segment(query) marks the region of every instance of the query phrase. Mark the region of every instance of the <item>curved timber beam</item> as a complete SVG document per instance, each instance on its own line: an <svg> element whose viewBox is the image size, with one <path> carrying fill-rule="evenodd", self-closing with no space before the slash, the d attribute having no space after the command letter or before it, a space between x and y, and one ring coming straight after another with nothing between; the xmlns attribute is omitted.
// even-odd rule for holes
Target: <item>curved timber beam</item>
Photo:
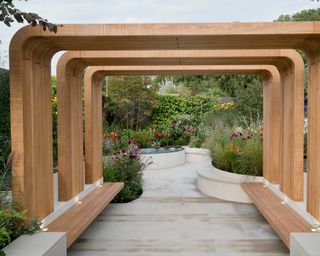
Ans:
<svg viewBox="0 0 320 256"><path fill-rule="evenodd" d="M271 65L243 65L233 66L227 65L223 66L219 65L205 66L196 65L194 66L101 66L91 67L86 70L84 77L85 121L85 137L86 183L93 183L102 177L103 171L101 160L103 156L102 147L102 97L102 81L109 75L157 75L161 74L172 75L201 75L236 74L253 74L261 76L264 83L264 99L265 103L264 108L264 159L264 173L268 172L268 168L272 169L272 161L276 163L279 158L279 131L277 131L277 123L280 131L279 100L280 76L278 69ZM276 159L271 156L275 155Z"/></svg>
<svg viewBox="0 0 320 256"><path fill-rule="evenodd" d="M304 69L303 62L299 54L293 50L238 50L218 51L214 50L206 51L123 51L114 51L109 52L103 51L73 51L65 53L61 58L66 63L77 63L77 66L94 65L132 65L137 62L140 65L210 65L219 64L252 65L259 64L274 65L279 69L283 87L287 84L291 86L287 89L290 93L290 97L298 97L292 100L288 97L280 97L283 99L283 116L282 120L286 120L291 124L288 126L280 125L287 130L282 129L278 137L282 138L283 143L280 144L280 152L273 150L272 159L272 164L269 168L265 168L264 176L272 183L280 183L281 190L288 196L295 200L303 200L303 89L303 85ZM65 79L63 74L59 75L59 72L75 73L74 69L69 70L67 65L65 68L58 66L57 81L57 87L69 88L68 84L64 84ZM70 169L66 170L59 168L60 171L64 173L70 172ZM284 108L286 106L291 104L295 107ZM70 105L70 103L64 103L63 105ZM276 103L275 108L280 107ZM296 121L296 125L290 125ZM64 139L62 143L68 143ZM282 155L285 160L281 161ZM288 93L283 90L283 94ZM291 146L296 144L296 148ZM278 130L275 126L274 130Z"/></svg>
<svg viewBox="0 0 320 256"><path fill-rule="evenodd" d="M19 30L11 40L10 49L11 133L13 156L13 196L15 201L28 210L28 216L41 218L49 214L53 210L52 179L49 175L52 171L51 117L49 117L49 110L50 62L53 54L61 50L177 50L242 49L275 49L279 48L300 49L309 52L309 59L311 63L309 75L309 91L314 93L309 106L310 112L309 149L315 150L319 144L320 139L317 135L320 125L318 118L320 114L320 95L317 91L318 82L319 58L320 22L252 23L240 23L185 24L90 24L64 25L58 28L58 33L43 32L40 26L33 27L27 26ZM320 184L320 165L316 152L309 151L309 184ZM310 211L320 219L320 187L313 186L309 193L310 201Z"/></svg>

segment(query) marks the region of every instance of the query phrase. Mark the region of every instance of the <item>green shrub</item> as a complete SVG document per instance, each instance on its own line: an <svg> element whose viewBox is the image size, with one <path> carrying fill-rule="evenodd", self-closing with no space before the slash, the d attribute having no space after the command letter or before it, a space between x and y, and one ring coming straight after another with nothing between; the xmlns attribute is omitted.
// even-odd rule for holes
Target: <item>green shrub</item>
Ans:
<svg viewBox="0 0 320 256"><path fill-rule="evenodd" d="M139 197L142 193L142 171L145 165L141 163L139 156L140 150L137 144L129 138L130 131L128 130L120 135L116 132L111 132L106 135L105 144L107 140L108 146L106 151L108 154L106 160L104 164L104 181L109 182L124 182L125 185L121 192L114 198L113 202L118 203L124 203L129 202Z"/></svg>
<svg viewBox="0 0 320 256"><path fill-rule="evenodd" d="M22 211L16 207L10 206L2 206L0 210L0 247L1 249L14 240L20 236L24 234L31 234L39 230L39 223L36 221L26 222L26 211Z"/></svg>
<svg viewBox="0 0 320 256"><path fill-rule="evenodd" d="M150 129L146 130L133 131L130 133L130 137L141 147L139 148L144 148L151 147L153 142L154 142L155 137L154 132Z"/></svg>
<svg viewBox="0 0 320 256"><path fill-rule="evenodd" d="M151 85L151 78L148 76L116 76L108 78L108 97L104 101L105 105L104 112L106 121L111 125L113 122L123 128L138 130L148 125L150 121L153 110L158 105L157 94L157 87Z"/></svg>
<svg viewBox="0 0 320 256"><path fill-rule="evenodd" d="M114 203L126 203L136 199L142 194L143 190L142 185L143 185L142 178L142 169L143 167L139 160L140 159L131 158L126 155L122 155L118 154L120 155L115 155L109 156L105 164L104 171L104 181L109 182L124 182L124 188L120 192L113 200Z"/></svg>
<svg viewBox="0 0 320 256"><path fill-rule="evenodd" d="M180 121L172 120L170 124L166 124L160 125L156 128L155 133L155 142L154 144L158 146L177 146L188 145L191 137L194 133L194 129L192 125L185 124Z"/></svg>
<svg viewBox="0 0 320 256"><path fill-rule="evenodd" d="M189 97L176 96L172 95L159 95L159 103L158 107L154 111L152 117L153 122L157 125L163 125L168 123L172 120L176 120L180 116L189 115L194 117L194 122L199 123L203 115L208 112L212 111L216 102L216 98L209 96L198 95Z"/></svg>

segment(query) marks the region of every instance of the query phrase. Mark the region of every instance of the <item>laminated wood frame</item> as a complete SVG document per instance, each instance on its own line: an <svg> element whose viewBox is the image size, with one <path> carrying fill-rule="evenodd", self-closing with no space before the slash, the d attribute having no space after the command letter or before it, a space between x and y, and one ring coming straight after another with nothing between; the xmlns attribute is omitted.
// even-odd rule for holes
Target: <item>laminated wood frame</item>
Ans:
<svg viewBox="0 0 320 256"><path fill-rule="evenodd" d="M102 154L102 106L101 102L102 96L102 82L107 75L157 75L162 74L171 75L186 74L203 75L232 74L254 74L260 76L264 83L264 98L265 102L264 109L264 120L271 120L264 123L264 152L265 162L271 170L271 164L269 164L273 154L279 158L279 153L280 113L280 74L276 67L269 65L224 65L226 66L219 65L203 66L199 65L191 66L101 66L91 67L86 70L84 77L85 120L85 149L86 171L86 182L90 183L94 182L102 177L102 166L101 162ZM269 123L274 125L268 125Z"/></svg>
<svg viewBox="0 0 320 256"><path fill-rule="evenodd" d="M58 124L72 121L71 116L65 116L64 112L76 114L73 107L76 97L64 97L59 99L59 91L70 91L70 95L79 95L77 103L79 112L76 116L81 116L81 95L74 92L75 88L81 93L81 81L83 69L89 65L161 65L203 65L226 64L271 64L277 67L281 76L281 93L275 94L273 98L286 94L291 97L282 97L280 112L284 111L282 120L286 120L290 125L280 124L284 129L277 127L278 123L273 120L268 126L272 126L274 131L281 131L274 134L273 144L278 146L264 152L269 161L265 160L264 175L271 183L279 183L283 192L295 200L302 200L303 196L303 89L304 66L302 59L295 50L281 50L231 50L225 51L221 50L175 51L103 51L73 51L65 53L58 62L57 71L58 111ZM74 141L80 141L81 134L77 130L71 131L61 131L62 134L70 133L59 140L59 144L66 148ZM66 175L70 178L80 176L73 174L79 172L80 168L62 168L71 162L66 159L65 164L59 162L59 169L61 176ZM66 187L59 185L60 190L64 193L71 188L69 179ZM71 146L68 155L77 154L77 149ZM71 183L81 189L80 183L75 179ZM273 113L279 112L279 104L275 104ZM81 125L81 120L77 119L77 123L69 127ZM71 106L60 110L59 103L63 106ZM87 183L95 182L87 176ZM67 199L75 195L69 192ZM67 154L63 149L61 154ZM275 115L278 120L282 117ZM291 147L294 143L298 147ZM282 157L287 160L281 162ZM274 102L279 102L276 98ZM79 159L78 166L81 163Z"/></svg>
<svg viewBox="0 0 320 256"><path fill-rule="evenodd" d="M310 213L320 219L320 163L317 150L320 140L318 133L320 126L320 92L318 85L320 78L320 55L319 51L320 29L320 22L295 22L275 23L228 23L206 24L134 24L64 25L58 28L58 33L43 32L39 26L35 27L27 26L18 31L12 39L10 47L11 127L13 158L13 199L29 211L29 216L44 217L53 210L52 146L50 95L51 90L50 81L50 64L52 56L60 50L188 50L237 49L301 49L307 53L309 62L309 96L308 167L308 199L307 206ZM282 157L282 167L291 166L282 173L289 171L289 178L282 182L282 188L292 199L301 200L301 175L299 171L299 158L292 162L292 158ZM292 109L296 116L301 116L303 111L292 106L289 98L299 105L302 100L295 89L294 92L283 93L284 110ZM301 143L299 138L295 139L291 138L290 142L282 140L285 147L290 147L298 151ZM291 122L285 119L284 129L294 126L300 127L298 118ZM297 135L292 133L293 138Z"/></svg>

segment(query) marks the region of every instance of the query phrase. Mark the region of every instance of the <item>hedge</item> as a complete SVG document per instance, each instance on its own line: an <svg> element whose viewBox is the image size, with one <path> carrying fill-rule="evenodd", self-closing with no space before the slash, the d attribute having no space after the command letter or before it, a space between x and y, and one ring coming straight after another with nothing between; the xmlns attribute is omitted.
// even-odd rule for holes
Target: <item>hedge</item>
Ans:
<svg viewBox="0 0 320 256"><path fill-rule="evenodd" d="M214 110L214 106L217 102L216 98L208 96L201 95L197 95L188 97L177 96L173 95L159 95L159 104L153 114L152 119L155 124L162 124L167 123L173 120L178 116L185 115L189 115L193 116L196 122L199 122L202 116L206 113Z"/></svg>

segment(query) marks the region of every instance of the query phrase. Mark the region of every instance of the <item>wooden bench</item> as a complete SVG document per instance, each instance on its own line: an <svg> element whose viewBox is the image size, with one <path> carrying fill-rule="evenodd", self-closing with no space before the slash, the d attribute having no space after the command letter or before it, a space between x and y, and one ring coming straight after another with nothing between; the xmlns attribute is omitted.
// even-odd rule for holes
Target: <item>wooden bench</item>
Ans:
<svg viewBox="0 0 320 256"><path fill-rule="evenodd" d="M104 183L97 187L80 201L65 212L56 219L46 227L48 232L67 232L67 247L70 247L72 244L80 235L93 221L112 200L121 190L125 185L122 183Z"/></svg>
<svg viewBox="0 0 320 256"><path fill-rule="evenodd" d="M296 212L286 204L284 204L280 198L273 192L269 188L265 187L263 183L243 183L242 186L255 205L273 228L282 240L287 247L290 248L290 233L295 232L311 232L312 226L306 221Z"/></svg>

